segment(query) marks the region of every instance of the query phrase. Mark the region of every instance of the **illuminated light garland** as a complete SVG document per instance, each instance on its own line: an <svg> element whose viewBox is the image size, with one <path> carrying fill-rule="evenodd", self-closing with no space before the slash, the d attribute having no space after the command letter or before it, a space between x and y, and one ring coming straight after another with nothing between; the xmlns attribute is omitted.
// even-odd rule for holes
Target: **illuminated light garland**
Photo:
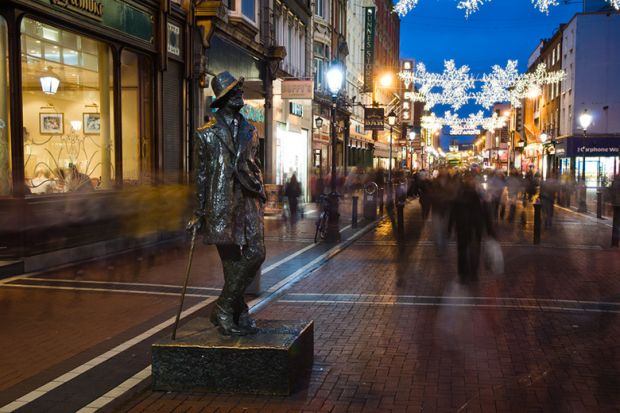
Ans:
<svg viewBox="0 0 620 413"><path fill-rule="evenodd" d="M539 64L533 72L518 74L517 60L509 60L505 68L498 65L493 65L491 73L485 74L478 80L469 73L469 67L465 65L457 68L453 60L446 60L444 64L444 71L440 73L428 72L424 64L420 62L413 71L403 71L398 74L407 90L411 84L418 87L414 92L405 92L405 98L416 102L425 102L425 110L431 110L436 104L449 105L456 111L471 100L488 110L494 103L509 102L515 107L520 107L522 99L534 97L540 95L542 86L559 82L564 79L565 74L563 70L548 72L545 63ZM483 83L479 91L472 91L477 81Z"/></svg>
<svg viewBox="0 0 620 413"><path fill-rule="evenodd" d="M479 10L481 5L486 2L490 2L492 0L460 0L457 4L457 8L465 10L465 16L467 17ZM399 0L397 4L394 7L394 11L401 17L403 17L416 7L419 1L420 0ZM558 0L531 0L532 3L540 12L548 14L550 6L556 6L559 4ZM620 10L620 0L605 0L617 10Z"/></svg>
<svg viewBox="0 0 620 413"><path fill-rule="evenodd" d="M421 124L422 128L429 130L432 132L438 131L439 130L443 127L442 120L439 118L433 113L430 114L432 115L422 116L421 119Z"/></svg>
<svg viewBox="0 0 620 413"><path fill-rule="evenodd" d="M461 0L457 5L458 10L459 9L465 9L465 13L466 17L469 17L469 15L474 13L474 12L478 11L479 7L486 1L484 0Z"/></svg>
<svg viewBox="0 0 620 413"><path fill-rule="evenodd" d="M498 116L496 112L490 117L484 117L484 112L480 111L470 114L465 118L461 118L456 114L446 111L443 118L438 117L433 113L427 116L422 116L421 121L422 128L430 130L432 132L439 130L444 126L450 127L450 135L474 135L480 133L480 128L488 130L502 129L506 124L506 118L503 116Z"/></svg>

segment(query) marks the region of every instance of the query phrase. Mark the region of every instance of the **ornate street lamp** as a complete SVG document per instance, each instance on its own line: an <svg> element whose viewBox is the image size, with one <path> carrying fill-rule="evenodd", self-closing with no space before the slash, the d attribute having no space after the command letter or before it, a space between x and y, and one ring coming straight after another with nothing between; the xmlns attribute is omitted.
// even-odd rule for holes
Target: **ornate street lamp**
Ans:
<svg viewBox="0 0 620 413"><path fill-rule="evenodd" d="M317 129L321 129L323 124L323 119L321 117L317 117L315 120L315 125Z"/></svg>
<svg viewBox="0 0 620 413"><path fill-rule="evenodd" d="M336 163L337 145L336 122L337 97L342 87L344 78L342 67L335 61L326 74L328 87L332 97L331 118L331 137L332 141L331 172L331 193L329 194L330 206L330 210L328 226L326 237L326 242L338 242L340 238L339 223L339 197L336 186L337 179Z"/></svg>
<svg viewBox="0 0 620 413"><path fill-rule="evenodd" d="M586 195L587 197L586 180L586 171L585 162L586 164L585 150L584 150L582 159L581 188L581 193L578 210L580 212L587 212ZM579 123L583 130L583 135L585 139L587 136L587 130L590 125L592 121L592 115L587 112L587 109L584 109L584 111L579 117ZM585 140L584 143L585 146Z"/></svg>

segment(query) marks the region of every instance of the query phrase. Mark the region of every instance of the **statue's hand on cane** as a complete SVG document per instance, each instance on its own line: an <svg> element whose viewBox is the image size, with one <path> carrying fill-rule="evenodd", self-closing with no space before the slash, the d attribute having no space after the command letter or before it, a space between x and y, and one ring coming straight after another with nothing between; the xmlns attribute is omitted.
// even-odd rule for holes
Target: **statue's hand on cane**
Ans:
<svg viewBox="0 0 620 413"><path fill-rule="evenodd" d="M186 230L189 232L199 232L200 230L203 226L205 218L203 214L196 212L193 217L189 220L186 226Z"/></svg>

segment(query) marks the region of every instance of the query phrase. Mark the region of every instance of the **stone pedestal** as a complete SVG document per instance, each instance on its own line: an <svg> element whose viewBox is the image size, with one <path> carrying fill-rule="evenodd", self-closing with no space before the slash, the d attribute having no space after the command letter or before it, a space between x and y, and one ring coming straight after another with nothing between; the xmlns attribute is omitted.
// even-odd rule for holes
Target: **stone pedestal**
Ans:
<svg viewBox="0 0 620 413"><path fill-rule="evenodd" d="M177 331L177 341L166 339L152 345L152 377L154 390L177 391L197 391L248 394L273 395L288 395L303 385L304 379L308 378L313 361L313 321L279 321L257 320L259 331L256 335L239 337L231 336L222 336L206 318L197 318L189 322Z"/></svg>

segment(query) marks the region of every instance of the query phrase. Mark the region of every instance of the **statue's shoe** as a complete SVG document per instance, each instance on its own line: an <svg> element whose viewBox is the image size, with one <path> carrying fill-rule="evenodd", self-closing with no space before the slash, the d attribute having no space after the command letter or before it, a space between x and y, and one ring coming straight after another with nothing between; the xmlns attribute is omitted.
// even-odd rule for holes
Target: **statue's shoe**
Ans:
<svg viewBox="0 0 620 413"><path fill-rule="evenodd" d="M244 311L239 315L238 324L239 328L245 330L247 334L255 334L258 332L258 328L256 327L256 323L254 319L250 317L248 311Z"/></svg>
<svg viewBox="0 0 620 413"><path fill-rule="evenodd" d="M217 305L211 314L210 320L218 329L221 334L228 336L232 335L239 336L243 336L249 334L247 330L240 327L234 321L233 314L224 311Z"/></svg>

